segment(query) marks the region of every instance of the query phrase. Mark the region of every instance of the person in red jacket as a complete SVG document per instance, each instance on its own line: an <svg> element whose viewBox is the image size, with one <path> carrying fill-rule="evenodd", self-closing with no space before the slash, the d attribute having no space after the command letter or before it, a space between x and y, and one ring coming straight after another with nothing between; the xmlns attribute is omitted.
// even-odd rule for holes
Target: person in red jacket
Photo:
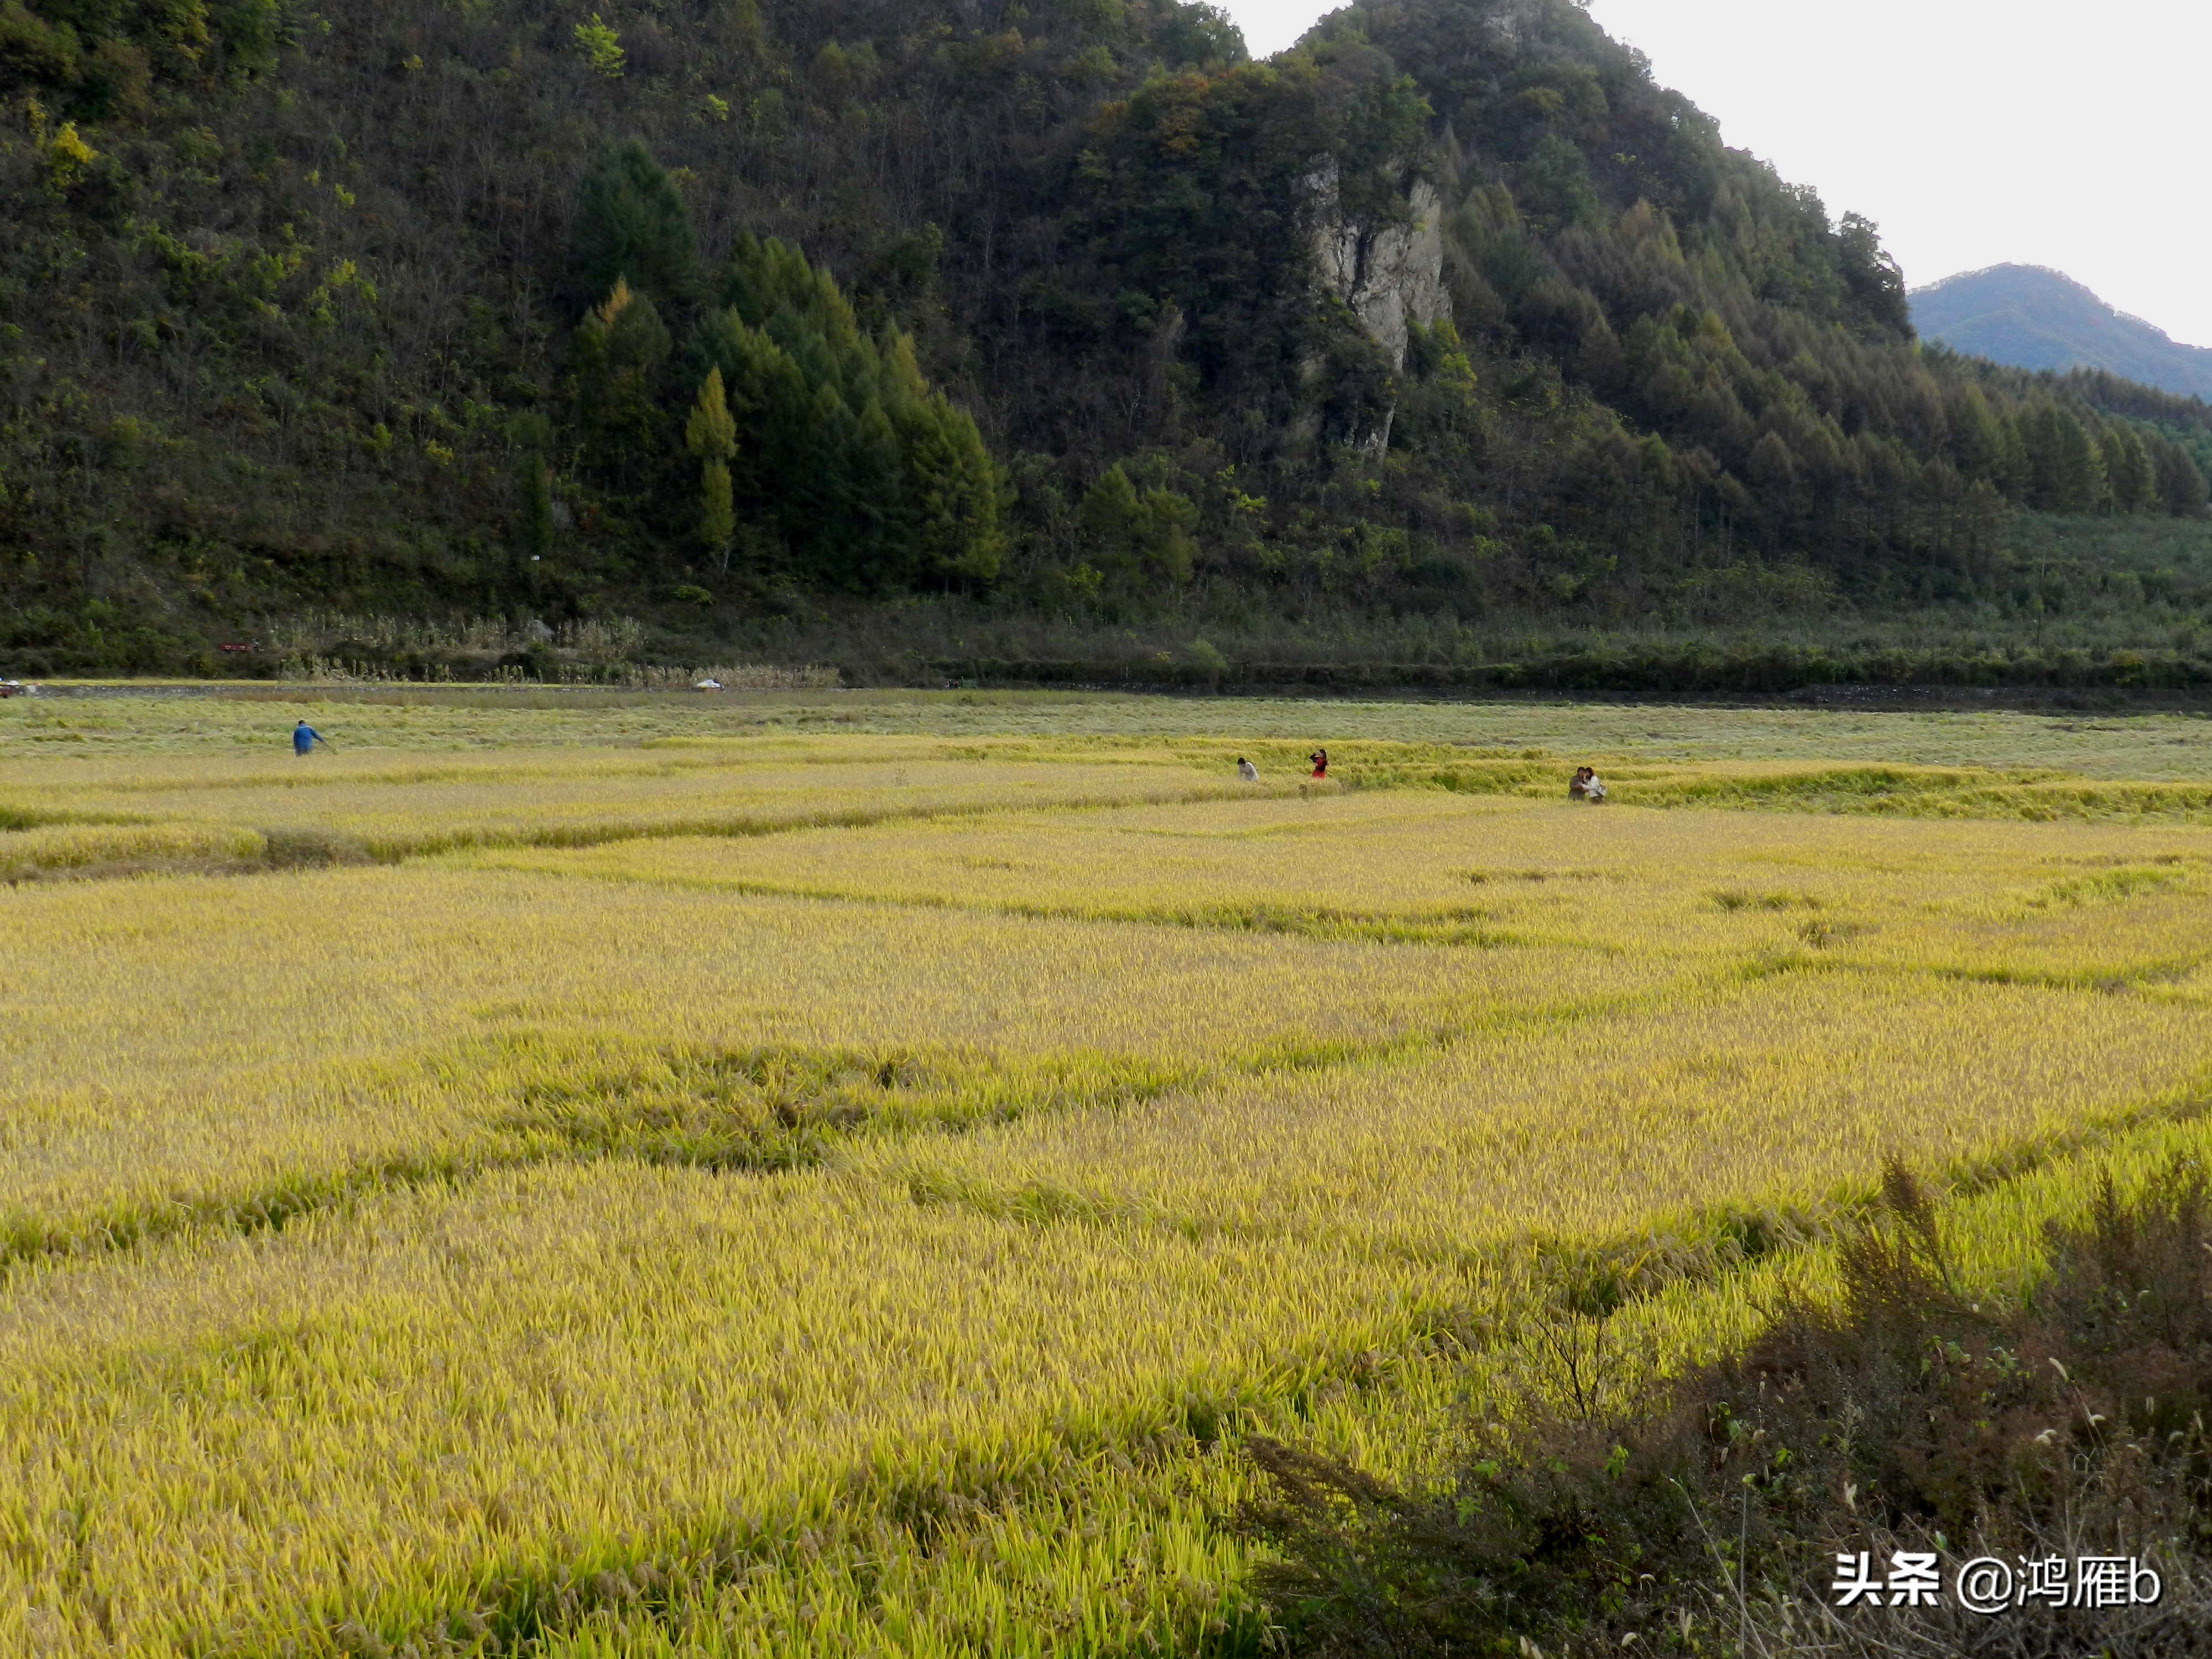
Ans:
<svg viewBox="0 0 2212 1659"><path fill-rule="evenodd" d="M1309 757L1312 766L1311 777L1321 780L1326 776L1328 762L1326 748L1318 748Z"/></svg>

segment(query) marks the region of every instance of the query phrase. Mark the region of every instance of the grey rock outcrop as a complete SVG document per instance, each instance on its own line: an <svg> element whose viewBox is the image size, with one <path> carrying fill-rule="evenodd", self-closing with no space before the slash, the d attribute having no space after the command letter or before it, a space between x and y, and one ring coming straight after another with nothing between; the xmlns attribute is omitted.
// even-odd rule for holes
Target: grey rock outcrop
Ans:
<svg viewBox="0 0 2212 1659"><path fill-rule="evenodd" d="M1444 280L1441 195L1427 179L1416 179L1407 191L1414 217L1410 226L1365 227L1344 222L1339 209L1337 173L1334 159L1313 176L1316 197L1316 262L1322 280L1343 300L1389 356L1394 370L1403 368L1410 322L1429 326L1452 315Z"/></svg>
<svg viewBox="0 0 2212 1659"><path fill-rule="evenodd" d="M1492 36L1512 50L1523 50L1540 41L1545 25L1557 9L1556 0L1502 0L1484 21L1484 26Z"/></svg>
<svg viewBox="0 0 2212 1659"><path fill-rule="evenodd" d="M1316 262L1322 281L1345 302L1387 355L1394 372L1404 367L1411 324L1429 327L1451 317L1451 302L1445 282L1441 194L1431 181L1416 178L1406 190L1413 215L1412 223L1372 226L1347 222L1341 212L1338 166L1332 156L1310 176L1308 185L1314 194ZM1369 447L1387 448L1392 416L1386 415L1380 430L1368 436Z"/></svg>

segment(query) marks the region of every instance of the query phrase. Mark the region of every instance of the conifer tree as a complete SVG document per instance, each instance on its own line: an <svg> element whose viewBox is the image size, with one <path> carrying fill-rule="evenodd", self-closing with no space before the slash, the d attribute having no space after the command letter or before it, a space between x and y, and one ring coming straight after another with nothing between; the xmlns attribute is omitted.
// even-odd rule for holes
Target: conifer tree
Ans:
<svg viewBox="0 0 2212 1659"><path fill-rule="evenodd" d="M988 582L997 575L1004 547L998 528L1000 479L973 422L940 394L933 394L927 404L915 405L908 447L911 526L925 573Z"/></svg>
<svg viewBox="0 0 2212 1659"><path fill-rule="evenodd" d="M720 370L738 430L738 464L732 473L736 495L760 515L803 573L859 592L911 586L931 580L992 580L1003 558L1002 478L970 416L927 385L907 337L892 328L874 337L864 330L832 277L781 241L740 237L722 289L723 309L707 320L696 345L700 360Z"/></svg>
<svg viewBox="0 0 2212 1659"><path fill-rule="evenodd" d="M665 453L665 416L653 395L657 374L670 355L672 342L652 301L619 279L606 300L586 315L576 334L576 392L579 416L592 441L592 459L604 470L620 471Z"/></svg>
<svg viewBox="0 0 2212 1659"><path fill-rule="evenodd" d="M2146 445L2155 475L2158 495L2166 512L2177 516L2192 516L2204 512L2210 491L2206 479L2187 453L2160 433L2149 434Z"/></svg>
<svg viewBox="0 0 2212 1659"><path fill-rule="evenodd" d="M1961 475L1969 479L2002 480L2004 466L2003 433L1981 389L1970 385L1953 388L1946 401L1946 419L1952 459Z"/></svg>
<svg viewBox="0 0 2212 1659"><path fill-rule="evenodd" d="M2138 434L2128 425L2117 422L2109 425L2098 441L2108 485L2112 510L2118 515L2131 515L2148 510L2156 502L2156 479L2148 457Z"/></svg>
<svg viewBox="0 0 2212 1659"><path fill-rule="evenodd" d="M720 368L711 368L701 388L685 429L686 448L701 465L701 510L699 532L702 544L726 572L736 528L729 464L738 451L736 427L729 408Z"/></svg>
<svg viewBox="0 0 2212 1659"><path fill-rule="evenodd" d="M1090 549L1101 565L1110 570L1133 563L1143 513L1138 494L1124 467L1117 462L1103 471L1085 492L1078 509L1077 521Z"/></svg>
<svg viewBox="0 0 2212 1659"><path fill-rule="evenodd" d="M1176 588L1189 581L1194 568L1196 508L1188 498L1158 483L1139 491L1122 465L1117 463L1105 470L1089 489L1078 508L1077 520L1088 547L1101 568L1130 583L1152 580Z"/></svg>
<svg viewBox="0 0 2212 1659"><path fill-rule="evenodd" d="M1791 515L1799 478L1799 466L1790 445L1777 433L1770 432L1762 436L1752 450L1747 466L1748 480L1759 492L1762 504L1778 529Z"/></svg>
<svg viewBox="0 0 2212 1659"><path fill-rule="evenodd" d="M586 295L605 294L619 282L669 301L691 295L696 281L696 237L686 205L673 180L641 141L632 139L603 151L580 185L570 252L571 265Z"/></svg>
<svg viewBox="0 0 2212 1659"><path fill-rule="evenodd" d="M2069 409L2047 402L2032 410L2021 421L2021 438L2027 454L2030 475L2028 502L2039 510L2063 514L2082 514L2095 511L2106 496L2105 460L2094 439Z"/></svg>

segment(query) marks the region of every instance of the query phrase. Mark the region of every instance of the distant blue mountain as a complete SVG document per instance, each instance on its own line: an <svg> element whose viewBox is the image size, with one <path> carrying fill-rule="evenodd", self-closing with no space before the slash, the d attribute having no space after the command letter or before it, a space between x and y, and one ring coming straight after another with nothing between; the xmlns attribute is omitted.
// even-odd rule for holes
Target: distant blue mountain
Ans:
<svg viewBox="0 0 2212 1659"><path fill-rule="evenodd" d="M2003 264L1951 277L1910 294L1913 325L1923 338L2009 366L2034 369L2099 368L2180 395L2212 398L2212 350L2176 343L2155 326L2114 309L2087 288L2055 270L2033 266Z"/></svg>

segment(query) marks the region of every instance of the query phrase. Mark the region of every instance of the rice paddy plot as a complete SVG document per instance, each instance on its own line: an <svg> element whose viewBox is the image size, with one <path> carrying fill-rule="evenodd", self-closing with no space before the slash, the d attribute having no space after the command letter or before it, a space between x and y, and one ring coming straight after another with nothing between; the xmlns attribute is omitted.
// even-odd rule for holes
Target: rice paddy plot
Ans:
<svg viewBox="0 0 2212 1659"><path fill-rule="evenodd" d="M1000 813L779 835L738 842L677 837L577 850L501 849L464 856L463 866L678 888L1313 935L1546 946L1651 959L1751 963L1791 957L1903 969L2083 984L2120 979L2179 979L2212 951L2201 908L2212 889L2212 826L2071 825L1644 808L1423 791L1363 792L1078 811Z"/></svg>
<svg viewBox="0 0 2212 1659"><path fill-rule="evenodd" d="M1264 1550L1221 1522L1247 1500L1275 1496L1234 1453L1193 1449L1173 1462L1173 1479L1143 1463L1102 1462L1063 1475L1042 1491L1012 1491L921 1540L854 1511L849 1530L817 1532L803 1549L739 1571L686 1577L631 1571L657 1593L646 1603L626 1577L580 1604L543 1643L547 1659L672 1659L676 1656L789 1659L826 1649L866 1656L1038 1655L1146 1646L1166 1651L1238 1650L1262 1621L1235 1590ZM1381 1387L1355 1363L1291 1399L1253 1403L1243 1421L1249 1431L1304 1444L1394 1480L1419 1482L1463 1455L1465 1425L1534 1399L1567 1413L1576 1406L1559 1365L1553 1315L1510 1291L1484 1346L1425 1344L1388 1358ZM2042 1244L2051 1226L2082 1224L2108 1177L2124 1204L2182 1160L2212 1158L2212 1118L2145 1123L2090 1150L2054 1157L2012 1179L1955 1196L1942 1207L1943 1246L1960 1285L1984 1307L2024 1294L2043 1275ZM1618 1388L1742 1350L1791 1297L1832 1302L1842 1292L1837 1249L1820 1242L1767 1253L1723 1272L1664 1275L1606 1320Z"/></svg>
<svg viewBox="0 0 2212 1659"><path fill-rule="evenodd" d="M1193 1235L1272 1238L1443 1261L1498 1256L1506 1247L1657 1238L1696 1250L1735 1216L1817 1224L1869 1191L1887 1155L1943 1176L1972 1179L1984 1162L2008 1170L2037 1154L2212 1104L2212 1063L2203 1006L2045 988L1796 970L1721 991L1711 988L1589 1022L1472 1036L1443 1053L1349 1064L1317 1073L1180 1091L1114 1115L1078 1115L987 1128L961 1139L870 1149L860 1161L918 1198L1045 1224L1060 1218L1141 1221Z"/></svg>
<svg viewBox="0 0 2212 1659"><path fill-rule="evenodd" d="M1062 763L947 754L945 744L890 738L846 746L781 743L614 750L400 758L373 753L292 758L0 764L0 823L186 824L265 832L322 848L325 859L394 860L412 854L485 844L574 844L663 835L749 835L797 826L1002 808L1012 805L1113 805L1186 799L1230 793L1231 781L1158 753L1115 753Z"/></svg>
<svg viewBox="0 0 2212 1659"><path fill-rule="evenodd" d="M1396 1348L1454 1293L1447 1275L1413 1265L1352 1272L1326 1255L1152 1231L1037 1231L908 1200L873 1183L822 1174L747 1181L616 1164L491 1175L465 1190L399 1194L248 1239L180 1240L156 1256L41 1272L11 1286L0 1337L0 1644L21 1652L33 1626L64 1652L276 1651L287 1640L333 1651L348 1624L404 1640L583 1564L773 1547L855 1507L890 1524L1113 1458L1159 1455L1213 1436L1243 1402L1280 1400L1364 1350Z"/></svg>
<svg viewBox="0 0 2212 1659"><path fill-rule="evenodd" d="M0 1039L0 1653L131 1659L399 1653L957 1655L1217 1650L1253 1635L1237 1438L1264 1429L1399 1468L1531 1363L1518 1324L1591 1263L1616 1273L1614 1331L1651 1368L1741 1342L1779 1286L1832 1287L1824 1229L1865 1200L1890 1153L1920 1170L1962 1230L1961 1270L2000 1288L2033 1274L2040 1227L2119 1170L2203 1144L2212 1082L2212 831L2190 721L2130 726L2090 780L2096 735L2021 717L1832 718L1816 712L794 696L741 702L347 703L379 742L307 762L249 755L270 705L46 707L88 739L0 714L0 948L10 999ZM1600 759L1619 787L1604 810L1570 806L1551 746ZM1303 732L1326 720L1345 787L1296 775Z"/></svg>
<svg viewBox="0 0 2212 1659"><path fill-rule="evenodd" d="M109 1233L161 1230L205 1214L263 1214L328 1200L355 1179L434 1175L477 1162L619 1150L738 1164L813 1155L780 1132L854 1133L878 1121L925 1126L1117 1099L1231 1071L1312 1065L1507 1018L1565 1019L1656 988L1668 969L1543 949L1466 955L1359 941L1281 941L1245 935L724 895L439 866L266 876L75 884L0 893L0 925L15 974L9 1019L0 1030L0 1218L17 1252Z"/></svg>
<svg viewBox="0 0 2212 1659"><path fill-rule="evenodd" d="M1712 763L1819 762L1842 766L2047 769L2102 781L2212 781L2212 720L2190 712L1942 708L1899 712L1808 706L1674 706L1556 699L1197 699L1105 693L891 690L734 691L719 696L543 688L233 684L173 696L158 689L108 686L0 703L0 757L242 756L268 752L301 714L352 748L413 753L603 747L673 737L717 740L762 735L922 737L936 740L1016 738L1077 750L1091 738L1279 742L1288 761L1319 742L1372 741L1540 751L1555 761Z"/></svg>

